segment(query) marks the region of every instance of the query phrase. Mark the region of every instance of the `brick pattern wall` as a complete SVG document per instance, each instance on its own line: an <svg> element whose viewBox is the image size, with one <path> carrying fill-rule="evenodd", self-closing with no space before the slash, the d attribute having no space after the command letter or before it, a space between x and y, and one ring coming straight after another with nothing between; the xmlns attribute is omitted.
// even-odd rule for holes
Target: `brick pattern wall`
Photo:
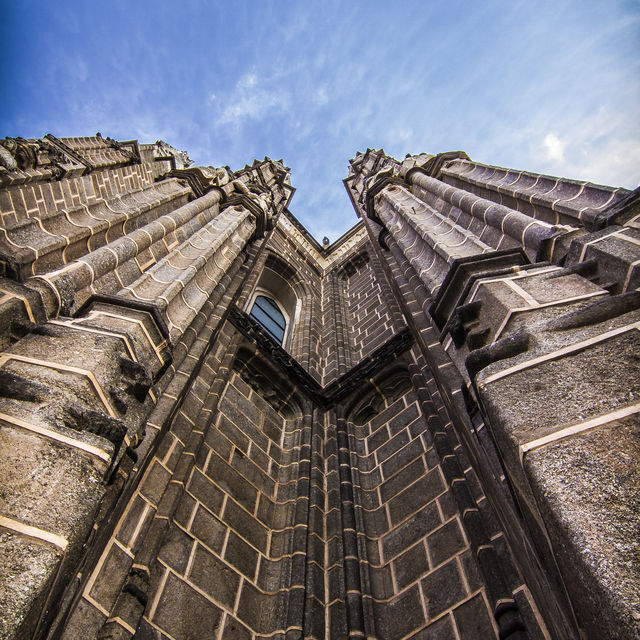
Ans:
<svg viewBox="0 0 640 640"><path fill-rule="evenodd" d="M356 520L364 528L359 533L359 549L366 549L366 563L360 558L361 583L369 587L368 594L363 588L364 632L382 638L492 638L497 636L479 570L462 525L460 516L444 475L429 427L415 393L407 389L409 381L403 376L394 378L393 374L388 377L387 397L374 396L367 408L367 399L359 405L360 416L351 416L358 423L377 405L377 414L361 424L348 423L350 444Z"/></svg>
<svg viewBox="0 0 640 640"><path fill-rule="evenodd" d="M263 242L253 234L259 214L236 204L219 213L218 201L225 197L215 189L192 201L192 187L198 187L199 171L184 178L153 181L167 164L153 163L95 172L78 179L81 167L60 180L17 187L18 179L2 194L11 207L19 194L24 202L23 219L5 230L7 262L13 266L19 248L33 254L21 263L25 270L6 274L15 279L3 284L3 312L14 310L13 299L22 301L30 322L11 333L15 318L3 330L3 346L16 342L30 349L35 335L43 345L21 358L37 365L70 396L53 394L66 405L49 422L41 440L47 444L46 435L97 457L103 462L98 479L78 468L82 481L96 486L92 496L81 496L71 474L58 494L28 493L12 485L9 492L27 511L35 505L42 511L65 514L64 523L79 515L83 521L72 527L73 539L54 537L52 543L69 553L40 555L40 567L24 561L32 543L23 544L22 516L8 529L21 532L18 546L13 532L2 551L16 557L20 565L12 564L16 579L2 575L2 599L11 601L13 591L25 594L9 627L23 624L26 633L39 624L38 638L53 624L66 638L132 636L148 600L150 571L180 495L202 450L205 430L215 410L233 359L233 338L221 331L221 323ZM52 473L64 474L65 450L47 445L48 459L40 455L29 467L29 485L53 485ZM131 161L129 151L114 159L91 139L57 141L69 157L94 155L100 165ZM67 318L93 294L120 294L119 302L94 302L75 319ZM3 366L1 397L13 397L7 385L7 366ZM281 203L287 191L280 182L274 186L274 201ZM38 427L22 421L17 426L38 433ZM83 410L76 424L65 416ZM52 453L60 456L59 464L51 462ZM56 437L58 422L65 433ZM64 434L78 431L76 440ZM92 433L86 445L83 432ZM48 191L60 197L45 198ZM57 370L66 371L63 381ZM50 319L46 327L36 325Z"/></svg>
<svg viewBox="0 0 640 640"><path fill-rule="evenodd" d="M108 200L122 194L136 190L153 183L154 179L169 170L169 163L164 161L135 165L100 171L67 180L29 184L0 191L0 215L2 227L11 228L32 217L48 218L61 208L70 209L86 204L90 205L102 199Z"/></svg>
<svg viewBox="0 0 640 640"><path fill-rule="evenodd" d="M371 263L367 262L352 275L346 277L344 286L345 292L346 320L353 362L357 363L371 353L398 332L403 327L395 316L383 289L383 284Z"/></svg>
<svg viewBox="0 0 640 640"><path fill-rule="evenodd" d="M276 602L283 602L295 559L296 503L301 431L293 426L299 421L286 420L235 372L226 386L214 419L206 431L204 440L158 557L159 578L145 615L148 625L163 632L163 637L181 639L242 637L251 638L254 633L267 637L287 626L286 612Z"/></svg>
<svg viewBox="0 0 640 640"><path fill-rule="evenodd" d="M174 349L174 361L155 388L159 396L155 408L148 421L144 440L137 450L138 463L131 472L132 478L140 477L117 520L112 534L105 541L96 540L94 546L101 555L87 558L90 570L82 587L82 597L74 608L63 634L65 640L98 637L103 624L118 636L137 626L147 598L149 572L178 498L184 489L204 437L203 427L210 418L225 386L236 348L232 331L224 328L217 332L221 311L229 305L234 289L228 286L206 303ZM94 528L94 535L104 537L103 530L109 531L109 516L127 475L119 474L118 480L110 488L97 521L102 526ZM131 571L140 572L144 579L139 600L122 590L131 580ZM242 280L242 269L237 265L229 270L229 276L236 276L232 284L236 287ZM214 334L217 338L215 350L209 347ZM168 430L162 427L168 420L170 424Z"/></svg>
<svg viewBox="0 0 640 640"><path fill-rule="evenodd" d="M630 323L638 306L636 225L638 192L472 163L460 151L432 158L407 172L405 163L395 171L376 175L372 165L364 181L359 173L369 154L355 160L347 184L355 187L354 202L362 205L371 237L381 237L398 295L428 368L422 367L426 387L416 380L416 391L446 404L455 431L472 460L518 560L519 567L531 587L554 637L635 637L637 596L621 585L632 583L624 546L612 541L620 529L619 510L626 497L598 499L612 490L613 466L603 460L615 460L627 436L622 427L596 465L594 443L602 436L595 429L639 410L632 402L633 394L620 394L619 389L628 387L636 363L604 328ZM489 596L502 637L514 626L501 604L511 593L523 622L530 614L523 588L514 588L500 535L494 532L486 513L483 521L468 504L482 502L452 438L442 442L456 453L442 456L452 486L468 489L457 497L471 545L486 550L483 566ZM437 215L431 220L420 219L420 211L405 198L406 186ZM441 238L443 228L453 223L459 227L461 241L449 246ZM611 366L617 367L615 390L606 386ZM489 560L502 579L494 581L484 562ZM532 265L524 264L513 249L524 250ZM479 251L461 252L467 242L478 246ZM440 253L440 269L433 270L435 252ZM559 392L560 382L577 388ZM571 341L575 339L577 357L573 362ZM587 421L591 406L598 417ZM442 350L442 343L452 355L453 363ZM586 522L602 522L595 530ZM598 345L604 335L609 346ZM607 562L594 559L600 552Z"/></svg>

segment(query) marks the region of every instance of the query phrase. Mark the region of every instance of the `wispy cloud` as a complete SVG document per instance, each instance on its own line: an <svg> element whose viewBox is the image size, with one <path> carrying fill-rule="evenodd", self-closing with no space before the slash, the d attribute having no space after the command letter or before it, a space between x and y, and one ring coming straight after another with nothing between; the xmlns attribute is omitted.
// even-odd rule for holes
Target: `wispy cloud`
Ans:
<svg viewBox="0 0 640 640"><path fill-rule="evenodd" d="M215 122L216 127L230 126L237 129L250 120L260 121L266 118L274 112L282 112L287 110L290 102L288 93L269 89L264 87L254 72L243 75L238 81L234 91L227 95L217 98L213 93L212 105L217 115Z"/></svg>
<svg viewBox="0 0 640 640"><path fill-rule="evenodd" d="M376 146L400 158L406 154L462 149L481 162L629 187L640 180L640 83L640 5L623 0L591 4L587 12L580 0L553 3L510 0L471 4L458 0L431 2L408 0L401 11L387 2L364 2L282 3L158 3L150 1L98 3L68 0L64 9L40 3L37 13L26 3L7 3L1 55L13 62L2 70L5 87L0 135L39 136L49 131L63 136L101 131L106 135L150 141L161 137L190 153L197 163L240 167L263 155L284 159L291 167L296 192L291 209L315 236L335 239L357 221L341 182L356 151ZM33 34L25 50L20 34ZM110 42L108 57L104 53L104 42Z"/></svg>

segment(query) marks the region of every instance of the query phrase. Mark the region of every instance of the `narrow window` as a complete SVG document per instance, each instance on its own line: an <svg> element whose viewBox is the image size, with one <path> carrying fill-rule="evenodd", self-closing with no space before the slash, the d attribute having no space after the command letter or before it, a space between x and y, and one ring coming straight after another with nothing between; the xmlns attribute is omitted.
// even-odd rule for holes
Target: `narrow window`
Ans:
<svg viewBox="0 0 640 640"><path fill-rule="evenodd" d="M272 299L262 295L258 295L251 310L250 315L265 328L269 335L280 345L282 346L286 327L286 321L282 312L276 302Z"/></svg>

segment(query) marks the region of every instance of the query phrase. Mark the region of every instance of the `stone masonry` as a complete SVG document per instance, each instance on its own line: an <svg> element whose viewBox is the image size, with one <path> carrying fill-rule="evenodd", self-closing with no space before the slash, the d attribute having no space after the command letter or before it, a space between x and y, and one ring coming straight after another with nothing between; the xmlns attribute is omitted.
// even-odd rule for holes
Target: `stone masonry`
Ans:
<svg viewBox="0 0 640 640"><path fill-rule="evenodd" d="M460 152L407 156L402 162L373 149L355 155L344 183L360 222L333 244L318 244L288 209L294 192L284 162L266 158L242 169L192 167L188 155L168 144L113 140L98 134L92 137L0 140L0 640L268 640L320 639L441 640L640 639L640 193L485 165ZM258 295L269 298L286 326L281 345L252 311Z"/></svg>

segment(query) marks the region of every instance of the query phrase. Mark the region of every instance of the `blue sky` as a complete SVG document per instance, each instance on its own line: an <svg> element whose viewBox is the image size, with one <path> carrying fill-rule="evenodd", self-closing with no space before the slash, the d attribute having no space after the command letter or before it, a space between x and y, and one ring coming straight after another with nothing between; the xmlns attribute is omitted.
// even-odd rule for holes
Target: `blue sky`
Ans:
<svg viewBox="0 0 640 640"><path fill-rule="evenodd" d="M0 0L0 136L92 135L97 131L115 138L152 142L159 138L188 151L197 164L230 165L234 170L261 157L283 158L292 169L292 181L297 190L290 209L316 237L334 240L357 221L340 180L346 176L348 160L359 150L381 147L399 159L410 153L464 150L477 161L634 188L640 180L640 4L639 0L523 1L422 0L416 2L184 0L70 1Z"/></svg>

